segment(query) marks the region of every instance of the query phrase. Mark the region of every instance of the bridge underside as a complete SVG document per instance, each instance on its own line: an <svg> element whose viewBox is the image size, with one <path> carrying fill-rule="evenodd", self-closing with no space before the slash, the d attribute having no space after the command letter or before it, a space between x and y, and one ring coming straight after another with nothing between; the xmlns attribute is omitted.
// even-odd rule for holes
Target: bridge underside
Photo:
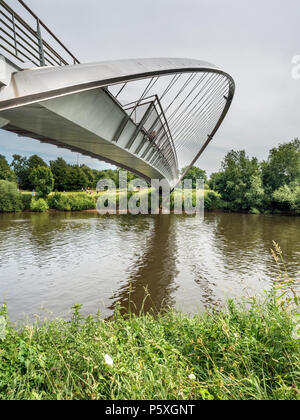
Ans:
<svg viewBox="0 0 300 420"><path fill-rule="evenodd" d="M177 183L180 177L178 162L178 145L186 136L188 141L197 133L195 127L200 124L204 130L188 164L193 164L197 160L211 140L224 118L230 106L234 91L234 84L230 76L210 64L195 60L167 59L147 59L145 60L126 60L93 64L79 64L70 66L37 68L21 71L4 60L0 61L0 127L26 137L30 137L103 160L134 172L148 180L166 178L172 188ZM188 95L192 99L192 92L196 91L193 103L184 115L182 110L175 125L174 116L178 107L172 103L178 98L181 103L187 100L180 97L182 88L175 92L173 96L174 101L164 105L162 99L166 94L168 87L164 86L164 95L148 93L162 76L170 76L173 80L185 73L191 79L199 76L198 82ZM150 81L147 94L140 95L128 106L110 91L110 86L121 86L121 92L131 81ZM197 110L201 110L201 118L195 113L196 118L192 119L197 97ZM186 86L189 79L184 79ZM166 114L171 111L170 118ZM209 82L215 84L210 87Z"/></svg>

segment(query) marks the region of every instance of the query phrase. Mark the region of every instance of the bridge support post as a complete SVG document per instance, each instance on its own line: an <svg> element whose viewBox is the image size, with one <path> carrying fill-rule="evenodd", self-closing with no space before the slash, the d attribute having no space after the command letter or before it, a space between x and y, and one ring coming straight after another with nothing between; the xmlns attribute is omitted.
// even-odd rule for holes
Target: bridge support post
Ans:
<svg viewBox="0 0 300 420"><path fill-rule="evenodd" d="M37 33L39 46L40 64L43 68L45 65L45 61L44 52L43 43L40 26L40 22L41 21L37 20Z"/></svg>

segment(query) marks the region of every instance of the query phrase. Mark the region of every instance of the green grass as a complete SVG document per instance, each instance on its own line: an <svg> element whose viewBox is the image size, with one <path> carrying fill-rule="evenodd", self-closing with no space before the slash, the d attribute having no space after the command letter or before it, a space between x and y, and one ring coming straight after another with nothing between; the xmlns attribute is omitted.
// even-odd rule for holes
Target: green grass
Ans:
<svg viewBox="0 0 300 420"><path fill-rule="evenodd" d="M226 311L207 312L191 318L171 310L164 314L121 315L119 308L112 319L104 321L99 314L82 319L78 305L76 306L71 321L57 320L40 325L28 326L17 330L8 321L5 338L0 341L0 399L164 399L168 400L195 399L245 400L250 399L299 399L300 367L299 340L293 338L294 323L291 313L282 307L274 296L269 296L263 304L254 300L245 307L230 302ZM105 363L104 355L109 355L113 361L113 366ZM6 307L1 312L6 317ZM188 378L192 373L196 379Z"/></svg>

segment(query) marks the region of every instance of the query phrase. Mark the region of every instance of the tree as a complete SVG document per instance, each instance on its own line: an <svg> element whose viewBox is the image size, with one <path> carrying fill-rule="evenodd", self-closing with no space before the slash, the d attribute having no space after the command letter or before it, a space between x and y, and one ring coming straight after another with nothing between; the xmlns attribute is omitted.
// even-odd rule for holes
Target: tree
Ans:
<svg viewBox="0 0 300 420"><path fill-rule="evenodd" d="M195 188L196 188L196 184L197 180L203 180L206 185L208 181L206 171L203 170L198 167L194 166L192 166L184 177L183 180L190 179L192 180L192 187ZM181 172L183 175L187 168L188 167L184 168L183 168Z"/></svg>
<svg viewBox="0 0 300 420"><path fill-rule="evenodd" d="M227 202L229 207L233 210L248 210L252 207L259 207L264 193L262 188L260 167L256 158L251 159L247 157L245 151L235 151L231 150L226 156L222 164L222 170L218 173L213 175L210 182L210 186L220 193L223 199Z"/></svg>
<svg viewBox="0 0 300 420"><path fill-rule="evenodd" d="M37 155L33 155L28 158L28 166L30 171L40 166L41 167L48 167L47 163L40 157Z"/></svg>
<svg viewBox="0 0 300 420"><path fill-rule="evenodd" d="M54 189L57 191L63 191L67 190L67 184L70 167L63 158L59 158L54 161L50 161L50 168L54 177Z"/></svg>
<svg viewBox="0 0 300 420"><path fill-rule="evenodd" d="M0 180L4 180L12 182L17 182L17 178L15 174L9 165L5 157L6 156L0 155Z"/></svg>
<svg viewBox="0 0 300 420"><path fill-rule="evenodd" d="M29 180L28 178L29 176L28 161L26 157L23 157L17 154L16 154L14 155L13 156L13 160L11 164L11 168L12 167L17 178L17 181L20 187L20 188L24 190L29 189Z"/></svg>
<svg viewBox="0 0 300 420"><path fill-rule="evenodd" d="M296 182L300 184L300 139L296 139L290 142L281 144L276 148L271 149L269 156L267 161L262 163L262 177L264 186L267 191L271 193L283 186L288 185L292 182Z"/></svg>
<svg viewBox="0 0 300 420"><path fill-rule="evenodd" d="M66 190L69 191L78 191L84 189L86 189L89 183L88 179L85 173L82 168L81 168L77 165L69 165L69 168L67 173L66 182Z"/></svg>
<svg viewBox="0 0 300 420"><path fill-rule="evenodd" d="M47 165L42 158L36 155L32 155L32 156L28 158L17 155L13 155L13 161L11 165L17 177L18 183L21 189L26 190L32 190L34 187L30 180L30 175L31 171L39 166L43 167L47 167Z"/></svg>
<svg viewBox="0 0 300 420"><path fill-rule="evenodd" d="M85 174L87 178L88 182L88 187L93 188L94 183L95 179L94 178L94 174L92 170L92 169L85 165L81 165L81 168Z"/></svg>
<svg viewBox="0 0 300 420"><path fill-rule="evenodd" d="M48 167L42 166L37 166L39 167L33 169L30 173L30 174L29 178L31 183L35 189L42 197L46 197L49 193L53 191L54 183L54 179L53 175L51 171Z"/></svg>

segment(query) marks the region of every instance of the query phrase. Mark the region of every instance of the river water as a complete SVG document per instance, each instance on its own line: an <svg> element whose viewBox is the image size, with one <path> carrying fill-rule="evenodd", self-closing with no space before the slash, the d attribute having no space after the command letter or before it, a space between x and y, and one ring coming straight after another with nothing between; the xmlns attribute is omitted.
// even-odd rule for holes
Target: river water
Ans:
<svg viewBox="0 0 300 420"><path fill-rule="evenodd" d="M115 303L120 302L126 309L131 301L131 309L140 310L142 305L147 309L152 308L159 310L171 306L188 313L195 313L211 305L223 305L227 299L251 296L264 292L279 273L270 253L273 239L279 243L284 254L290 276L300 277L300 217L235 214L208 213L203 221L197 216L162 215L158 216L100 216L95 213L66 213L40 214L24 213L15 215L0 214L0 302L7 301L11 320L16 321L26 318L32 320L36 314L42 317L68 317L73 303L81 303L85 314L94 313L99 309L104 317L111 316ZM145 289L149 291L150 297L144 303Z"/></svg>

